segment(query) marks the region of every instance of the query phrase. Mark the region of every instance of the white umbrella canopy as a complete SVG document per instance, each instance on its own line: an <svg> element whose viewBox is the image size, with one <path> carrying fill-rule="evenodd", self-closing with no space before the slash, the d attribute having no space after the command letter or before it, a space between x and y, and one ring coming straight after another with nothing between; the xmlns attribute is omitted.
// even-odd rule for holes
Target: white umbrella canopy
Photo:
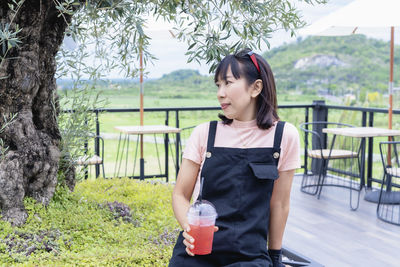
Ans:
<svg viewBox="0 0 400 267"><path fill-rule="evenodd" d="M338 36L351 34L358 30L357 28L384 28L400 26L400 0L356 0L333 12L305 28L304 28L299 31L300 35Z"/></svg>
<svg viewBox="0 0 400 267"><path fill-rule="evenodd" d="M364 32L370 30L380 30L391 29L390 65L390 75L388 92L389 94L389 129L392 129L392 112L393 106L392 102L393 80L394 37L394 27L400 26L400 0L356 0L333 12L319 20L309 26L304 28L299 31L300 36L301 35L334 36L339 36L348 35L356 33L360 33L360 29Z"/></svg>

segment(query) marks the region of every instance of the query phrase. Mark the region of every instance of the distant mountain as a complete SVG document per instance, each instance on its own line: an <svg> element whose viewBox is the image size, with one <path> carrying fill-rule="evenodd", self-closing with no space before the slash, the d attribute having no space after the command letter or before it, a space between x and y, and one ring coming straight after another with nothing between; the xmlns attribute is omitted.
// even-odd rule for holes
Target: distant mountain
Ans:
<svg viewBox="0 0 400 267"><path fill-rule="evenodd" d="M263 54L271 66L276 80L278 93L296 91L305 94L318 94L340 96L347 94L355 95L362 100L368 92L375 92L386 93L389 76L389 54L390 50L389 43L374 39L370 39L362 35L355 35L342 37L311 37L304 39L299 38L297 42L286 44L268 51ZM214 99L216 95L216 88L214 84L212 75L201 75L197 70L181 69L164 75L158 79L146 79L144 84L145 94L162 98L203 98ZM97 83L97 88L117 90L139 88L138 79L114 79ZM395 46L395 87L398 83L400 59L398 55L400 46ZM57 81L60 88L65 89L72 85L72 81L68 80ZM140 90L131 90L138 93Z"/></svg>
<svg viewBox="0 0 400 267"><path fill-rule="evenodd" d="M168 74L165 74L158 80L163 81L183 81L192 78L192 77L201 76L198 70L184 69L180 69L182 70L177 70L172 72Z"/></svg>
<svg viewBox="0 0 400 267"><path fill-rule="evenodd" d="M163 75L160 79L145 82L145 90L146 94L155 96L163 98L196 98L198 97L215 99L216 93L215 86L212 77L203 75L201 75L197 70L183 69L174 71L168 74Z"/></svg>
<svg viewBox="0 0 400 267"><path fill-rule="evenodd" d="M273 49L263 54L271 66L276 80L278 90L290 91L291 90L301 91L304 93L314 93L323 92L339 96L347 93L360 94L365 94L365 92L377 91L383 93L387 90L389 75L389 56L390 48L389 43L374 39L370 39L362 35L351 35L353 36L335 37L310 37L303 40L299 38L297 42L283 45ZM400 59L398 55L395 59L395 65L399 67ZM398 45L394 48L400 53Z"/></svg>

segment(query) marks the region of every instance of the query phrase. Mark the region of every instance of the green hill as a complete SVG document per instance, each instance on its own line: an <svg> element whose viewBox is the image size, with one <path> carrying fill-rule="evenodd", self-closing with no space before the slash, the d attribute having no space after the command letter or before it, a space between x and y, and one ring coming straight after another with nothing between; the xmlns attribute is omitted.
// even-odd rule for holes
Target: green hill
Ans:
<svg viewBox="0 0 400 267"><path fill-rule="evenodd" d="M304 39L299 38L297 42L286 44L268 51L263 54L271 66L276 79L278 93L293 93L307 95L327 95L342 96L349 93L355 95L363 103L367 92L377 92L386 94L389 76L389 54L390 50L389 43L359 35L341 37L311 37ZM158 79L144 80L145 96L152 96L157 98L176 99L216 99L216 88L214 84L212 75L201 75L197 70L181 69L164 75ZM113 96L117 91L119 95L126 93L135 95L139 93L139 84L137 80L128 80L120 79L98 84L97 88L107 91L111 89ZM61 89L68 88L69 81L58 81ZM399 66L400 62L398 55L395 59L395 66ZM400 46L395 46L395 54L400 51ZM398 70L395 69L395 81L398 76Z"/></svg>
<svg viewBox="0 0 400 267"><path fill-rule="evenodd" d="M263 54L270 64L275 75L278 92L285 92L296 91L305 94L329 94L337 96L342 96L349 93L363 99L367 92L375 92L386 93L389 79L389 59L390 47L388 42L369 38L363 35L354 35L341 37L311 37L304 39L299 38L297 42L286 44L268 51ZM178 70L165 75L161 78L146 83L146 92L159 97L172 98L194 98L199 97L214 98L216 93L212 76L204 76L193 70ZM395 57L395 67L400 65L400 57ZM400 46L395 46L395 53L400 51Z"/></svg>
<svg viewBox="0 0 400 267"><path fill-rule="evenodd" d="M277 83L278 90L297 90L306 93L313 93L322 92L340 96L347 93L360 94L367 92L377 91L382 93L386 92L389 78L389 56L390 50L389 43L374 39L368 38L362 35L352 35L354 36L334 37L310 37L303 40L299 38L297 42L283 45L277 48L271 50L263 54L272 67ZM400 60L399 56L395 60L395 65L399 66ZM399 46L395 46L395 50L399 51Z"/></svg>
<svg viewBox="0 0 400 267"><path fill-rule="evenodd" d="M160 79L149 81L145 83L146 91L147 94L155 96L162 98L215 98L216 92L216 88L214 84L213 79L209 76L201 75L198 71L186 69L174 71L168 74L163 75Z"/></svg>

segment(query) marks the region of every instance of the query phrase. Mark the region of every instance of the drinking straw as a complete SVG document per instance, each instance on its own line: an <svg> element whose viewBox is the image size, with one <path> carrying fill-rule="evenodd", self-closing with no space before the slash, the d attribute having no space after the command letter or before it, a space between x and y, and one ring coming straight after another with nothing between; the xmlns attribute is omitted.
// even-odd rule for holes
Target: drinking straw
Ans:
<svg viewBox="0 0 400 267"><path fill-rule="evenodd" d="M200 182L200 188L198 200L201 205L202 199L202 193L204 181L204 177L201 177ZM199 211L199 215L201 216L201 208Z"/></svg>
<svg viewBox="0 0 400 267"><path fill-rule="evenodd" d="M198 200L201 202L202 200L202 194L204 179L204 177L201 177L200 184L200 188Z"/></svg>

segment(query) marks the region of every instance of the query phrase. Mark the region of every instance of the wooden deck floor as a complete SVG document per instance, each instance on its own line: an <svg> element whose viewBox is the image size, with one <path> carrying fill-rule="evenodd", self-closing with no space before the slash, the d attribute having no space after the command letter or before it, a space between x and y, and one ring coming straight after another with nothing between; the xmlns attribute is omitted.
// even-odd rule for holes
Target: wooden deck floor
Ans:
<svg viewBox="0 0 400 267"><path fill-rule="evenodd" d="M360 208L356 211L351 211L349 205L349 191L345 189L332 187L324 187L319 201L316 197L300 192L301 176L295 176L291 198L291 208L285 233L283 244L287 248L292 249L328 267L337 267L358 266L363 267L400 266L400 227L383 222L376 217L376 204L363 200L365 191L363 190L360 201Z"/></svg>

